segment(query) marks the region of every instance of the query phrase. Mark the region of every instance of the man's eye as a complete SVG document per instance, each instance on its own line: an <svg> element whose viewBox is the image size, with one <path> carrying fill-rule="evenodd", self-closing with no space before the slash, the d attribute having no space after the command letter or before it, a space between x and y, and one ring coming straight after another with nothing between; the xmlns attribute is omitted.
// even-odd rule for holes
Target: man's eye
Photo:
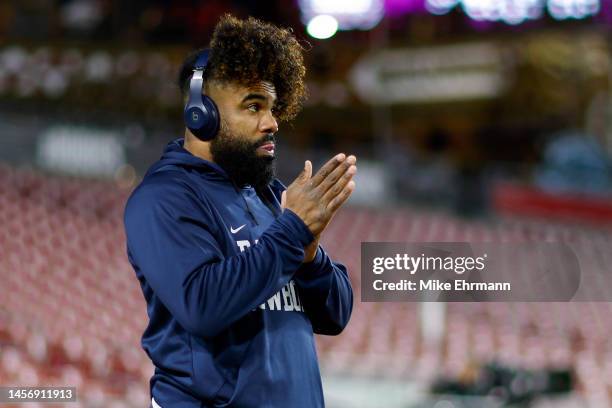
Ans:
<svg viewBox="0 0 612 408"><path fill-rule="evenodd" d="M252 104L248 106L247 109L253 112L258 112L259 110L259 105L257 104Z"/></svg>

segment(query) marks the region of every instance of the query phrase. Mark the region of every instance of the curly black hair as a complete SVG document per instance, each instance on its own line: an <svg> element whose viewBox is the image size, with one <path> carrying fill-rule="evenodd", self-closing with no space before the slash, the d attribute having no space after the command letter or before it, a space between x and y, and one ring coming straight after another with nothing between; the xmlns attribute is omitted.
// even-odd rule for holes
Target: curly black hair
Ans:
<svg viewBox="0 0 612 408"><path fill-rule="evenodd" d="M251 86L263 81L270 82L275 86L277 97L275 115L279 121L289 121L299 113L306 95L304 80L306 71L303 58L304 49L297 40L290 29L284 29L251 17L241 20L226 13L217 24L210 43L210 56L205 75L205 80L237 83L244 86ZM187 93L195 62L203 48L187 56L179 72L178 84L184 96Z"/></svg>

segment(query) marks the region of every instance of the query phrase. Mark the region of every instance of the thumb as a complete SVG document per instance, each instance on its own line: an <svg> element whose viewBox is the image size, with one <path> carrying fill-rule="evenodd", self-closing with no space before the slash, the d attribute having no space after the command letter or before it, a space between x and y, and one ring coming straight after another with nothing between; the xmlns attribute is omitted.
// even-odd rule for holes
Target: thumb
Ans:
<svg viewBox="0 0 612 408"><path fill-rule="evenodd" d="M307 161L306 159L304 168L299 177L300 181L304 182L308 180L312 177L312 164L308 159Z"/></svg>
<svg viewBox="0 0 612 408"><path fill-rule="evenodd" d="M282 207L283 211L286 206L286 190L282 192L281 199L281 209Z"/></svg>

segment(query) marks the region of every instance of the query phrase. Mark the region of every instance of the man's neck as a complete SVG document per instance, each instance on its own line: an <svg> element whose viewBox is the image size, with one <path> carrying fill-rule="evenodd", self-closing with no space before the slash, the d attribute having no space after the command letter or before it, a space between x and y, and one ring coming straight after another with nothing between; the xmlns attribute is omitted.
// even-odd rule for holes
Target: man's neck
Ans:
<svg viewBox="0 0 612 408"><path fill-rule="evenodd" d="M188 151L193 155L208 161L213 162L212 155L210 151L210 143L201 141L196 137L187 129L185 131L184 144L184 148Z"/></svg>

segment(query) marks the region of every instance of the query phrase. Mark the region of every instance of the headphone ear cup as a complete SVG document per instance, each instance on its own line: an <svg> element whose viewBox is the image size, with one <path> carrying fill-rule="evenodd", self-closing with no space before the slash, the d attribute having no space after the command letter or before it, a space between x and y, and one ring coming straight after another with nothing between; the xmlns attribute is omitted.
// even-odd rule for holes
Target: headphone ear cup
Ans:
<svg viewBox="0 0 612 408"><path fill-rule="evenodd" d="M212 140L218 132L220 125L219 113L216 105L212 99L206 95L202 95L200 103L192 103L187 106L184 112L184 120L187 127L195 136L204 141Z"/></svg>

